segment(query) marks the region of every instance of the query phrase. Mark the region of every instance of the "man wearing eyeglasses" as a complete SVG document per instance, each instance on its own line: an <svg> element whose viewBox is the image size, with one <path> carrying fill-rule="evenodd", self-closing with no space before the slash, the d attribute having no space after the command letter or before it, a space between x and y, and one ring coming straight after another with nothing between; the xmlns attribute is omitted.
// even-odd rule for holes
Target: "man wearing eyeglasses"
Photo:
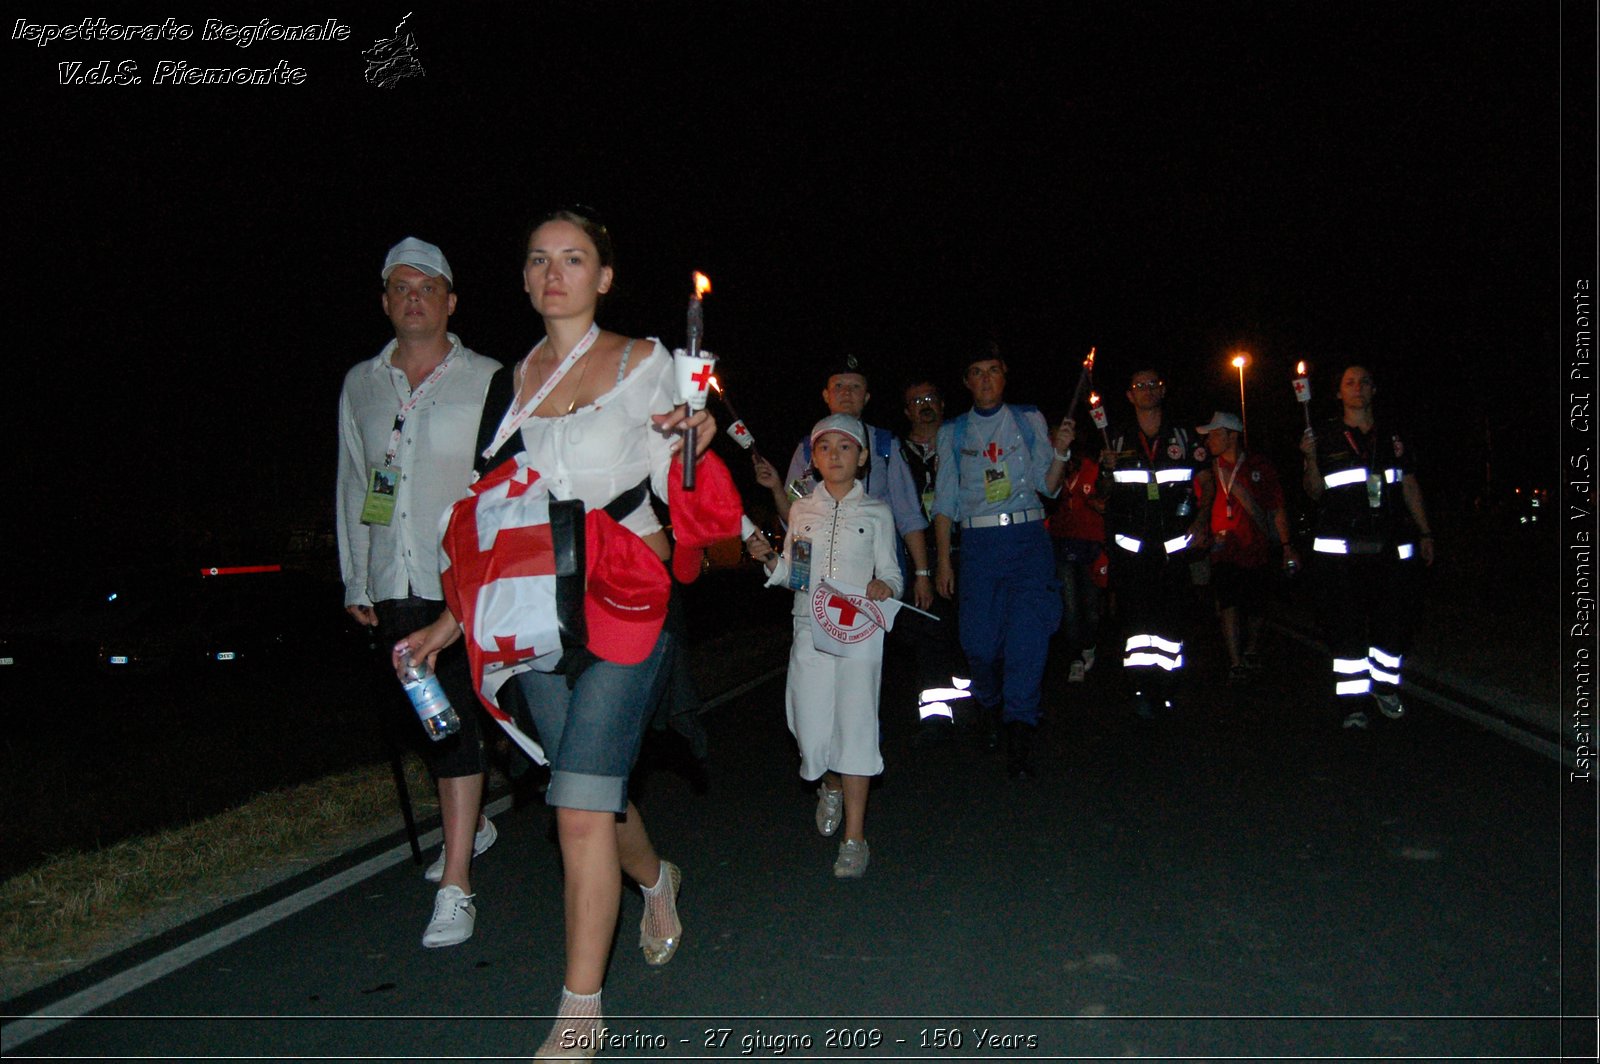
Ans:
<svg viewBox="0 0 1600 1064"><path fill-rule="evenodd" d="M441 516L468 488L485 394L499 363L465 348L446 327L457 302L450 266L438 246L409 237L390 249L384 264L382 305L395 336L376 356L354 366L346 376L340 398L336 526L347 612L361 625L375 628L385 648L437 618L444 607L439 552ZM418 744L439 792L444 850L424 876L441 885L421 944L431 948L460 944L472 936L475 920L469 876L470 860L495 842L496 828L480 811L487 762L479 708L461 646L440 654L437 675L461 722L460 731L439 741ZM420 727L412 722L410 734L421 740ZM393 701L406 705L396 685Z"/></svg>
<svg viewBox="0 0 1600 1064"><path fill-rule="evenodd" d="M1196 435L1164 418L1165 384L1157 370L1143 368L1132 375L1126 395L1134 410L1134 424L1112 430L1109 446L1103 451L1101 480L1107 497L1106 530L1111 580L1125 636L1123 666L1133 686L1135 712L1146 720L1173 709L1175 684L1184 663L1181 618L1192 560L1206 557L1213 489L1208 453Z"/></svg>
<svg viewBox="0 0 1600 1064"><path fill-rule="evenodd" d="M958 607L955 597L938 596L937 589L932 610L941 619L937 622L911 612L900 614L895 632L899 638L911 641L915 648L918 687L919 745L931 745L948 739L957 714L953 704L969 698L970 679L958 637ZM904 388L904 413L910 426L899 447L910 472L926 518L932 523L938 473L937 434L944 420L944 402L941 390L932 380L917 377ZM953 543L952 550L958 551L959 543Z"/></svg>
<svg viewBox="0 0 1600 1064"><path fill-rule="evenodd" d="M940 427L937 440L939 470L933 510L937 555L936 585L939 595L960 597L960 640L971 670L973 695L987 718L999 717L1005 732L1007 773L1013 780L1032 777L1031 748L1039 718L1041 686L1050 640L1060 621L1062 605L1041 497L1058 495L1073 436L1073 422L1063 421L1052 437L1038 408L1004 402L1008 367L993 348L968 360L963 381L974 399L972 409ZM953 534L958 525L961 531L959 585L953 558Z"/></svg>

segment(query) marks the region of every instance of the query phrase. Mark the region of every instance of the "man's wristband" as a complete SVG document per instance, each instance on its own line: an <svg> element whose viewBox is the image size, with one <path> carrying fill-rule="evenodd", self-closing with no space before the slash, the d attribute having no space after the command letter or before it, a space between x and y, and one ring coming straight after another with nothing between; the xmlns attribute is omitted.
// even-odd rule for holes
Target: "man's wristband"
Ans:
<svg viewBox="0 0 1600 1064"><path fill-rule="evenodd" d="M931 577L932 573L930 569L916 569L914 572L914 576L919 577Z"/></svg>
<svg viewBox="0 0 1600 1064"><path fill-rule="evenodd" d="M1070 450L1064 453L1060 452L1053 452L1054 458L1058 461L1065 463L1069 462L1071 458L1071 454Z"/></svg>

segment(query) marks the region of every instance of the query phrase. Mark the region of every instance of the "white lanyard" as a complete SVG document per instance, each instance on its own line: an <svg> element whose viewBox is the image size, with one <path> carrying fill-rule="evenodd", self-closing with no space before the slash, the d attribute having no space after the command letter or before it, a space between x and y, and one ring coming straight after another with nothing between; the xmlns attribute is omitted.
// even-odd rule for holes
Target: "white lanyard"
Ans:
<svg viewBox="0 0 1600 1064"><path fill-rule="evenodd" d="M532 414L561 381L581 356L587 352L597 339L600 331L597 324L592 323L585 335L526 404L519 409L508 409L491 443L484 451L482 457L487 460L492 457ZM523 368L547 341L548 337L540 340L524 359Z"/></svg>
<svg viewBox="0 0 1600 1064"><path fill-rule="evenodd" d="M1232 488L1237 479L1238 474L1244 458L1242 452L1238 459L1232 466L1232 475L1223 482L1224 493L1230 500L1233 494ZM1219 467L1219 480L1221 479L1220 470L1221 463L1219 459L1218 465Z"/></svg>
<svg viewBox="0 0 1600 1064"><path fill-rule="evenodd" d="M427 390L443 377L453 363L454 348L428 378L412 390L410 397L399 407L393 425L385 456L385 468L393 465L403 433L403 426L408 415L418 404Z"/></svg>

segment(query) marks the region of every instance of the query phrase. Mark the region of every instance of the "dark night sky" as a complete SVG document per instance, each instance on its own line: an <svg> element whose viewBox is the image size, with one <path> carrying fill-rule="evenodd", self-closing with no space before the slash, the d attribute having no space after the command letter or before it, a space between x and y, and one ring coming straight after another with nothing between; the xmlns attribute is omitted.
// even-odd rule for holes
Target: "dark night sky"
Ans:
<svg viewBox="0 0 1600 1064"><path fill-rule="evenodd" d="M1059 414L1091 344L1115 412L1128 371L1152 361L1166 368L1172 404L1184 419L1239 401L1227 353L1247 347L1250 431L1257 448L1286 454L1300 423L1288 381L1296 358L1313 360L1320 415L1332 415L1332 377L1349 356L1375 369L1382 413L1417 429L1424 486L1442 505L1467 502L1481 483L1484 427L1493 429L1499 473L1552 487L1556 469L1559 7L1550 3L856 3L485 3L419 11L410 18L426 73L386 91L365 83L360 52L408 10L279 4L187 10L147 3L114 5L117 21L235 17L301 24L338 16L354 29L349 43L7 43L9 282L24 344L12 354L12 494L69 516L36 538L11 504L5 534L109 556L194 551L195 528L259 530L269 540L287 523L331 519L336 394L343 374L390 335L376 298L383 250L408 233L440 243L454 264L461 304L452 326L472 347L506 361L521 356L539 334L518 277L520 225L541 208L576 199L599 207L619 241L621 297L601 316L610 327L680 343L690 271L709 272L708 345L725 358L723 377L768 453L782 456L820 411L821 367L847 348L863 356L874 378L872 419L899 428L898 383L917 366L954 385L954 358L992 334L1013 366L1011 397ZM150 85L160 59L210 66L298 64L309 76L299 87ZM146 83L120 87L57 85L57 62L134 59Z"/></svg>

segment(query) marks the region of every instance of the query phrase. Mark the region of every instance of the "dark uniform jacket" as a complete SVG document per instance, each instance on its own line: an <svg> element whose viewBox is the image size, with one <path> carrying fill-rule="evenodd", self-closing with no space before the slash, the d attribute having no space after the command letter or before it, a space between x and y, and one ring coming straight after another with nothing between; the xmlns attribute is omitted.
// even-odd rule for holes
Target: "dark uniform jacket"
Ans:
<svg viewBox="0 0 1600 1064"><path fill-rule="evenodd" d="M1115 469L1103 471L1099 482L1107 500L1106 529L1107 539L1119 535L1139 540L1143 544L1164 542L1183 535L1193 525L1196 503L1194 479L1210 462L1210 456L1203 444L1187 429L1165 423L1155 440L1147 439L1135 423L1112 432L1108 454L1115 454Z"/></svg>
<svg viewBox="0 0 1600 1064"><path fill-rule="evenodd" d="M1402 497L1401 480L1414 471L1414 455L1400 433L1378 423L1367 433L1346 424L1338 418L1317 429L1317 464L1323 478L1324 492L1318 503L1315 532L1318 537L1345 540L1352 552L1361 547L1377 547L1417 539L1417 531Z"/></svg>

